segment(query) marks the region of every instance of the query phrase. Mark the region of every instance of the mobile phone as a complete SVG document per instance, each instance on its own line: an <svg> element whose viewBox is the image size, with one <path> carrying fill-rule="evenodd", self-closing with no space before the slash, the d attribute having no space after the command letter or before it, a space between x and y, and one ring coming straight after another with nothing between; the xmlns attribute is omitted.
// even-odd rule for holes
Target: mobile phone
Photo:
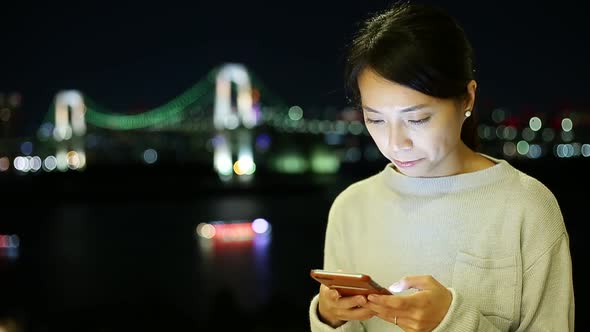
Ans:
<svg viewBox="0 0 590 332"><path fill-rule="evenodd" d="M329 271L318 269L312 269L310 272L310 276L314 279L330 288L338 291L341 296L367 295L372 294L376 294L391 295L392 293L388 289L381 286L370 277L369 275L360 273L353 273Z"/></svg>

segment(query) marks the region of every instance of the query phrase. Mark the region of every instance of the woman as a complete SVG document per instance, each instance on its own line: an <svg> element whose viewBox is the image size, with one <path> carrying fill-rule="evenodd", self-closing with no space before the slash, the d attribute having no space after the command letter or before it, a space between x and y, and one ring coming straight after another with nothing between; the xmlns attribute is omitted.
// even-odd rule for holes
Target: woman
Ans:
<svg viewBox="0 0 590 332"><path fill-rule="evenodd" d="M550 190L537 180L513 167L506 161L476 152L473 115L477 86L474 76L472 49L461 27L447 14L436 8L399 2L387 11L368 20L352 42L347 63L347 78L353 100L362 110L368 131L382 154L391 161L380 173L352 185L337 196L329 212L325 241L324 269L368 274L380 284L387 285L394 294L343 297L335 290L322 285L310 306L311 331L570 331L574 330L574 300L569 239L558 203Z"/></svg>

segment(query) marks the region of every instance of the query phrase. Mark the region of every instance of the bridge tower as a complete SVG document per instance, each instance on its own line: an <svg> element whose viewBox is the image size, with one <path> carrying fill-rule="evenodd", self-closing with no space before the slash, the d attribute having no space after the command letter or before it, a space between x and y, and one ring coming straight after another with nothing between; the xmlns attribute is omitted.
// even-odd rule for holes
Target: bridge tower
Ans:
<svg viewBox="0 0 590 332"><path fill-rule="evenodd" d="M64 90L56 94L54 102L55 106L55 120L53 132L53 137L57 143L56 160L58 169L65 172L68 168L80 170L84 168L86 164L86 160L83 140L86 130L85 114L86 110L82 94L76 90Z"/></svg>
<svg viewBox="0 0 590 332"><path fill-rule="evenodd" d="M257 125L257 117L253 107L251 85L249 75L244 65L230 63L222 66L218 72L216 78L214 109L214 114L213 118L216 134L213 139L214 153L214 168L223 181L230 181L237 174L240 180L250 180L256 168L253 155L252 129ZM237 86L235 106L232 102L232 82Z"/></svg>

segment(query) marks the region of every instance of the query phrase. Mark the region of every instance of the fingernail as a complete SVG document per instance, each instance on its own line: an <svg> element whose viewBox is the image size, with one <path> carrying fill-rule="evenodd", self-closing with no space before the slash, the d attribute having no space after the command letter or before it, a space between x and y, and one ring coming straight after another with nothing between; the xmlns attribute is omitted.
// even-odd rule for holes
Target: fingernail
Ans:
<svg viewBox="0 0 590 332"><path fill-rule="evenodd" d="M402 284L399 282L397 282L389 286L389 290L393 292L401 292L402 290Z"/></svg>
<svg viewBox="0 0 590 332"><path fill-rule="evenodd" d="M368 300L370 301L374 301L378 299L380 297L377 295L371 294L368 296Z"/></svg>

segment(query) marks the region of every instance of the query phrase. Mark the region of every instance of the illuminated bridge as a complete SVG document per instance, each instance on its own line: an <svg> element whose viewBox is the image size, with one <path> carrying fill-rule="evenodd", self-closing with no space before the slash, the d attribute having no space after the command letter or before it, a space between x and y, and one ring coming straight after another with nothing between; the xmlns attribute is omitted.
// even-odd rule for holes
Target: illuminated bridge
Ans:
<svg viewBox="0 0 590 332"><path fill-rule="evenodd" d="M221 178L227 180L235 176L247 178L259 169L283 173L299 173L312 172L322 174L336 172L342 162L355 162L363 158L374 161L380 158L377 149L370 144L368 136L356 112L349 110L348 119L306 119L302 107L287 105L241 65L229 64L213 70L201 80L177 97L163 105L138 114L112 110L78 91L61 91L56 95L35 137L9 140L4 142L0 151L0 170L27 173L83 170L100 165L159 164L196 164L213 166Z"/></svg>
<svg viewBox="0 0 590 332"><path fill-rule="evenodd" d="M159 165L200 165L215 171L223 181L239 178L245 180L252 178L258 169L268 172L330 174L336 173L343 165L361 162L381 162L382 158L366 131L359 112L349 109L342 110L329 117L310 115L300 106L288 105L275 95L255 75L239 64L226 64L209 72L206 76L177 97L160 106L137 114L111 109L79 91L60 91L55 97L35 137L15 138L0 141L0 173L34 174L40 172L82 171L94 167L125 165L152 167ZM590 119L584 112L569 111L557 114L553 117L533 114L516 117L503 107L480 112L478 134L483 144L482 152L504 157L526 159L590 157L590 141L587 129Z"/></svg>

